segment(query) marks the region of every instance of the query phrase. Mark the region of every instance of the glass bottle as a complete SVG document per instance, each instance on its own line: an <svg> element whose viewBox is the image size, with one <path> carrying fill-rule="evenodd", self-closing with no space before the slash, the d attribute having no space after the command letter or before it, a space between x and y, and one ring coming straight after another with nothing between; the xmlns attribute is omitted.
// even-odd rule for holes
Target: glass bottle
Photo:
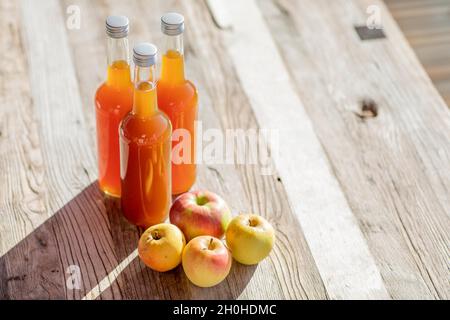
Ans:
<svg viewBox="0 0 450 320"><path fill-rule="evenodd" d="M177 13L165 13L161 19L161 29L165 36L165 44L162 59L161 75L157 85L158 93L158 104L161 110L165 112L169 117L173 126L172 147L172 194L179 194L188 191L194 183L196 178L195 149L196 141L194 124L197 118L198 106L198 96L196 87L190 81L185 78L184 65L183 35L184 27L184 17Z"/></svg>
<svg viewBox="0 0 450 320"><path fill-rule="evenodd" d="M98 89L95 96L97 137L99 177L98 178L100 189L107 194L119 198L121 194L120 179L119 148L119 141L118 132L119 124L123 117L131 110L133 101L133 87L131 79L129 61L129 50L128 41L129 23L128 18L124 16L109 16L106 21L107 47L107 76L106 80Z"/></svg>
<svg viewBox="0 0 450 320"><path fill-rule="evenodd" d="M157 50L154 45L147 43L140 43L133 48L133 59L135 64L134 83L134 101L132 111L124 117L119 129L120 143L121 177L122 195L121 200L123 213L130 222L138 226L146 228L152 225L163 222L167 218L171 201L171 137L172 129L170 121L166 115L158 109L156 83L156 66L155 68Z"/></svg>

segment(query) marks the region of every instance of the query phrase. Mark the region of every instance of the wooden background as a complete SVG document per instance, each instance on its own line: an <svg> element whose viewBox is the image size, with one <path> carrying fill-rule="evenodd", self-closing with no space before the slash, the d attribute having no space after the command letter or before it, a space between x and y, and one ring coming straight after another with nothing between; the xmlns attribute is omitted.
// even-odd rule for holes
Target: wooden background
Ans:
<svg viewBox="0 0 450 320"><path fill-rule="evenodd" d="M208 298L295 299L391 298L396 299L449 299L450 189L450 113L382 2L374 0L312 0L176 1L0 0L0 277L0 298L125 299L201 299ZM106 75L104 18L110 14L126 14L131 20L131 43L144 40L160 44L159 16L169 9L184 13L186 20L185 47L188 76L198 85L200 96L200 115L204 128L237 129L259 128L279 130L279 144L269 142L267 148L278 155L271 160L276 173L262 176L263 165L202 164L196 187L211 189L224 196L236 213L251 211L265 216L277 229L277 245L269 258L256 266L248 267L235 263L227 280L214 288L201 289L190 284L180 268L163 274L150 271L135 256L139 231L122 219L118 203L102 197L96 185L95 129L93 94ZM366 25L368 5L379 5L386 38L362 41L355 32L354 25ZM66 29L67 6L77 4L81 11L81 30ZM75 265L80 268L80 289L74 289L67 281Z"/></svg>
<svg viewBox="0 0 450 320"><path fill-rule="evenodd" d="M428 74L439 92L450 107L450 5L450 0L384 0L394 18L398 23L400 28L417 55L425 70Z"/></svg>

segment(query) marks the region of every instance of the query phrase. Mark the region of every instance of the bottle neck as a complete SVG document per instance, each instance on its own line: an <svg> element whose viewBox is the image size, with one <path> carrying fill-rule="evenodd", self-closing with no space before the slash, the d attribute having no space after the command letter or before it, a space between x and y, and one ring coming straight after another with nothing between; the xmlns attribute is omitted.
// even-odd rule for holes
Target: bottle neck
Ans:
<svg viewBox="0 0 450 320"><path fill-rule="evenodd" d="M136 66L134 76L134 94L133 113L137 116L143 118L149 117L156 113L158 109L157 105L156 82L156 69L154 65L149 67L144 67Z"/></svg>
<svg viewBox="0 0 450 320"><path fill-rule="evenodd" d="M179 84L184 83L185 79L184 70L184 57L183 38L183 34L178 35L174 36L165 35L165 46L163 47L163 51L161 73L160 81L167 84L171 85L175 85Z"/></svg>
<svg viewBox="0 0 450 320"><path fill-rule="evenodd" d="M129 49L128 38L122 38L118 39L107 37L107 61L108 65L107 80L106 79L107 85L119 88L126 87L131 84L131 76L129 62Z"/></svg>

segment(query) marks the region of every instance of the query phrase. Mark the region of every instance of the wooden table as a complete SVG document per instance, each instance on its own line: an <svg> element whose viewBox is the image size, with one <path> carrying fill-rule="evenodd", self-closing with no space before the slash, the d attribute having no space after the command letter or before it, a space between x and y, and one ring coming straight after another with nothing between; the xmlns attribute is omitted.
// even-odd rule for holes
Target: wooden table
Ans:
<svg viewBox="0 0 450 320"><path fill-rule="evenodd" d="M0 298L125 299L195 299L216 298L281 299L403 298L449 299L450 189L450 113L382 2L375 0L313 0L175 1L1 0L0 9ZM188 76L198 85L200 96L200 117L204 128L235 129L272 129L279 133L279 140L267 140L266 151L271 149L274 174L263 174L263 165L206 163L200 165L196 188L207 188L223 195L235 212L255 212L268 218L278 231L276 247L268 259L253 268L235 263L227 280L212 289L201 289L190 284L180 268L163 274L151 271L140 262L135 250L140 231L123 220L117 201L103 198L98 190L93 96L98 84L106 77L104 19L109 14L126 14L131 20L131 43L144 40L160 44L159 16L167 10L177 10L186 16L185 50ZM380 9L385 38L361 41L353 26L366 24L368 6L374 4ZM73 29L68 19L79 7L81 15L81 29Z"/></svg>

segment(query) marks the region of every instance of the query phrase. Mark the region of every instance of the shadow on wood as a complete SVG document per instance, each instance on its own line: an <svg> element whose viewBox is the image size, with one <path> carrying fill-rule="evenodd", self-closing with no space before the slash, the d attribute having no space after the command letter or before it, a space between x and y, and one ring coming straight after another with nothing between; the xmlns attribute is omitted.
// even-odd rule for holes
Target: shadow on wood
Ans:
<svg viewBox="0 0 450 320"><path fill-rule="evenodd" d="M96 182L86 188L12 249L0 258L0 299L81 299L135 250L141 230L128 223L120 212L120 200L103 197ZM139 259L135 258L99 297L101 299L140 299L144 298L165 299L216 298L237 298L252 276L255 269L235 264L227 281L211 289L201 289L190 284L180 267L167 273L157 273L145 267Z"/></svg>
<svg viewBox="0 0 450 320"><path fill-rule="evenodd" d="M234 261L229 275L225 281L214 287L210 288L201 288L194 285L188 280L183 271L181 265L175 269L164 273L159 273L145 267L139 259L135 259L120 275L110 288L104 291L99 299L110 299L120 291L127 293L122 298L129 299L169 299L173 300L180 299L235 299L239 297L251 279L256 269L256 266L245 266Z"/></svg>

